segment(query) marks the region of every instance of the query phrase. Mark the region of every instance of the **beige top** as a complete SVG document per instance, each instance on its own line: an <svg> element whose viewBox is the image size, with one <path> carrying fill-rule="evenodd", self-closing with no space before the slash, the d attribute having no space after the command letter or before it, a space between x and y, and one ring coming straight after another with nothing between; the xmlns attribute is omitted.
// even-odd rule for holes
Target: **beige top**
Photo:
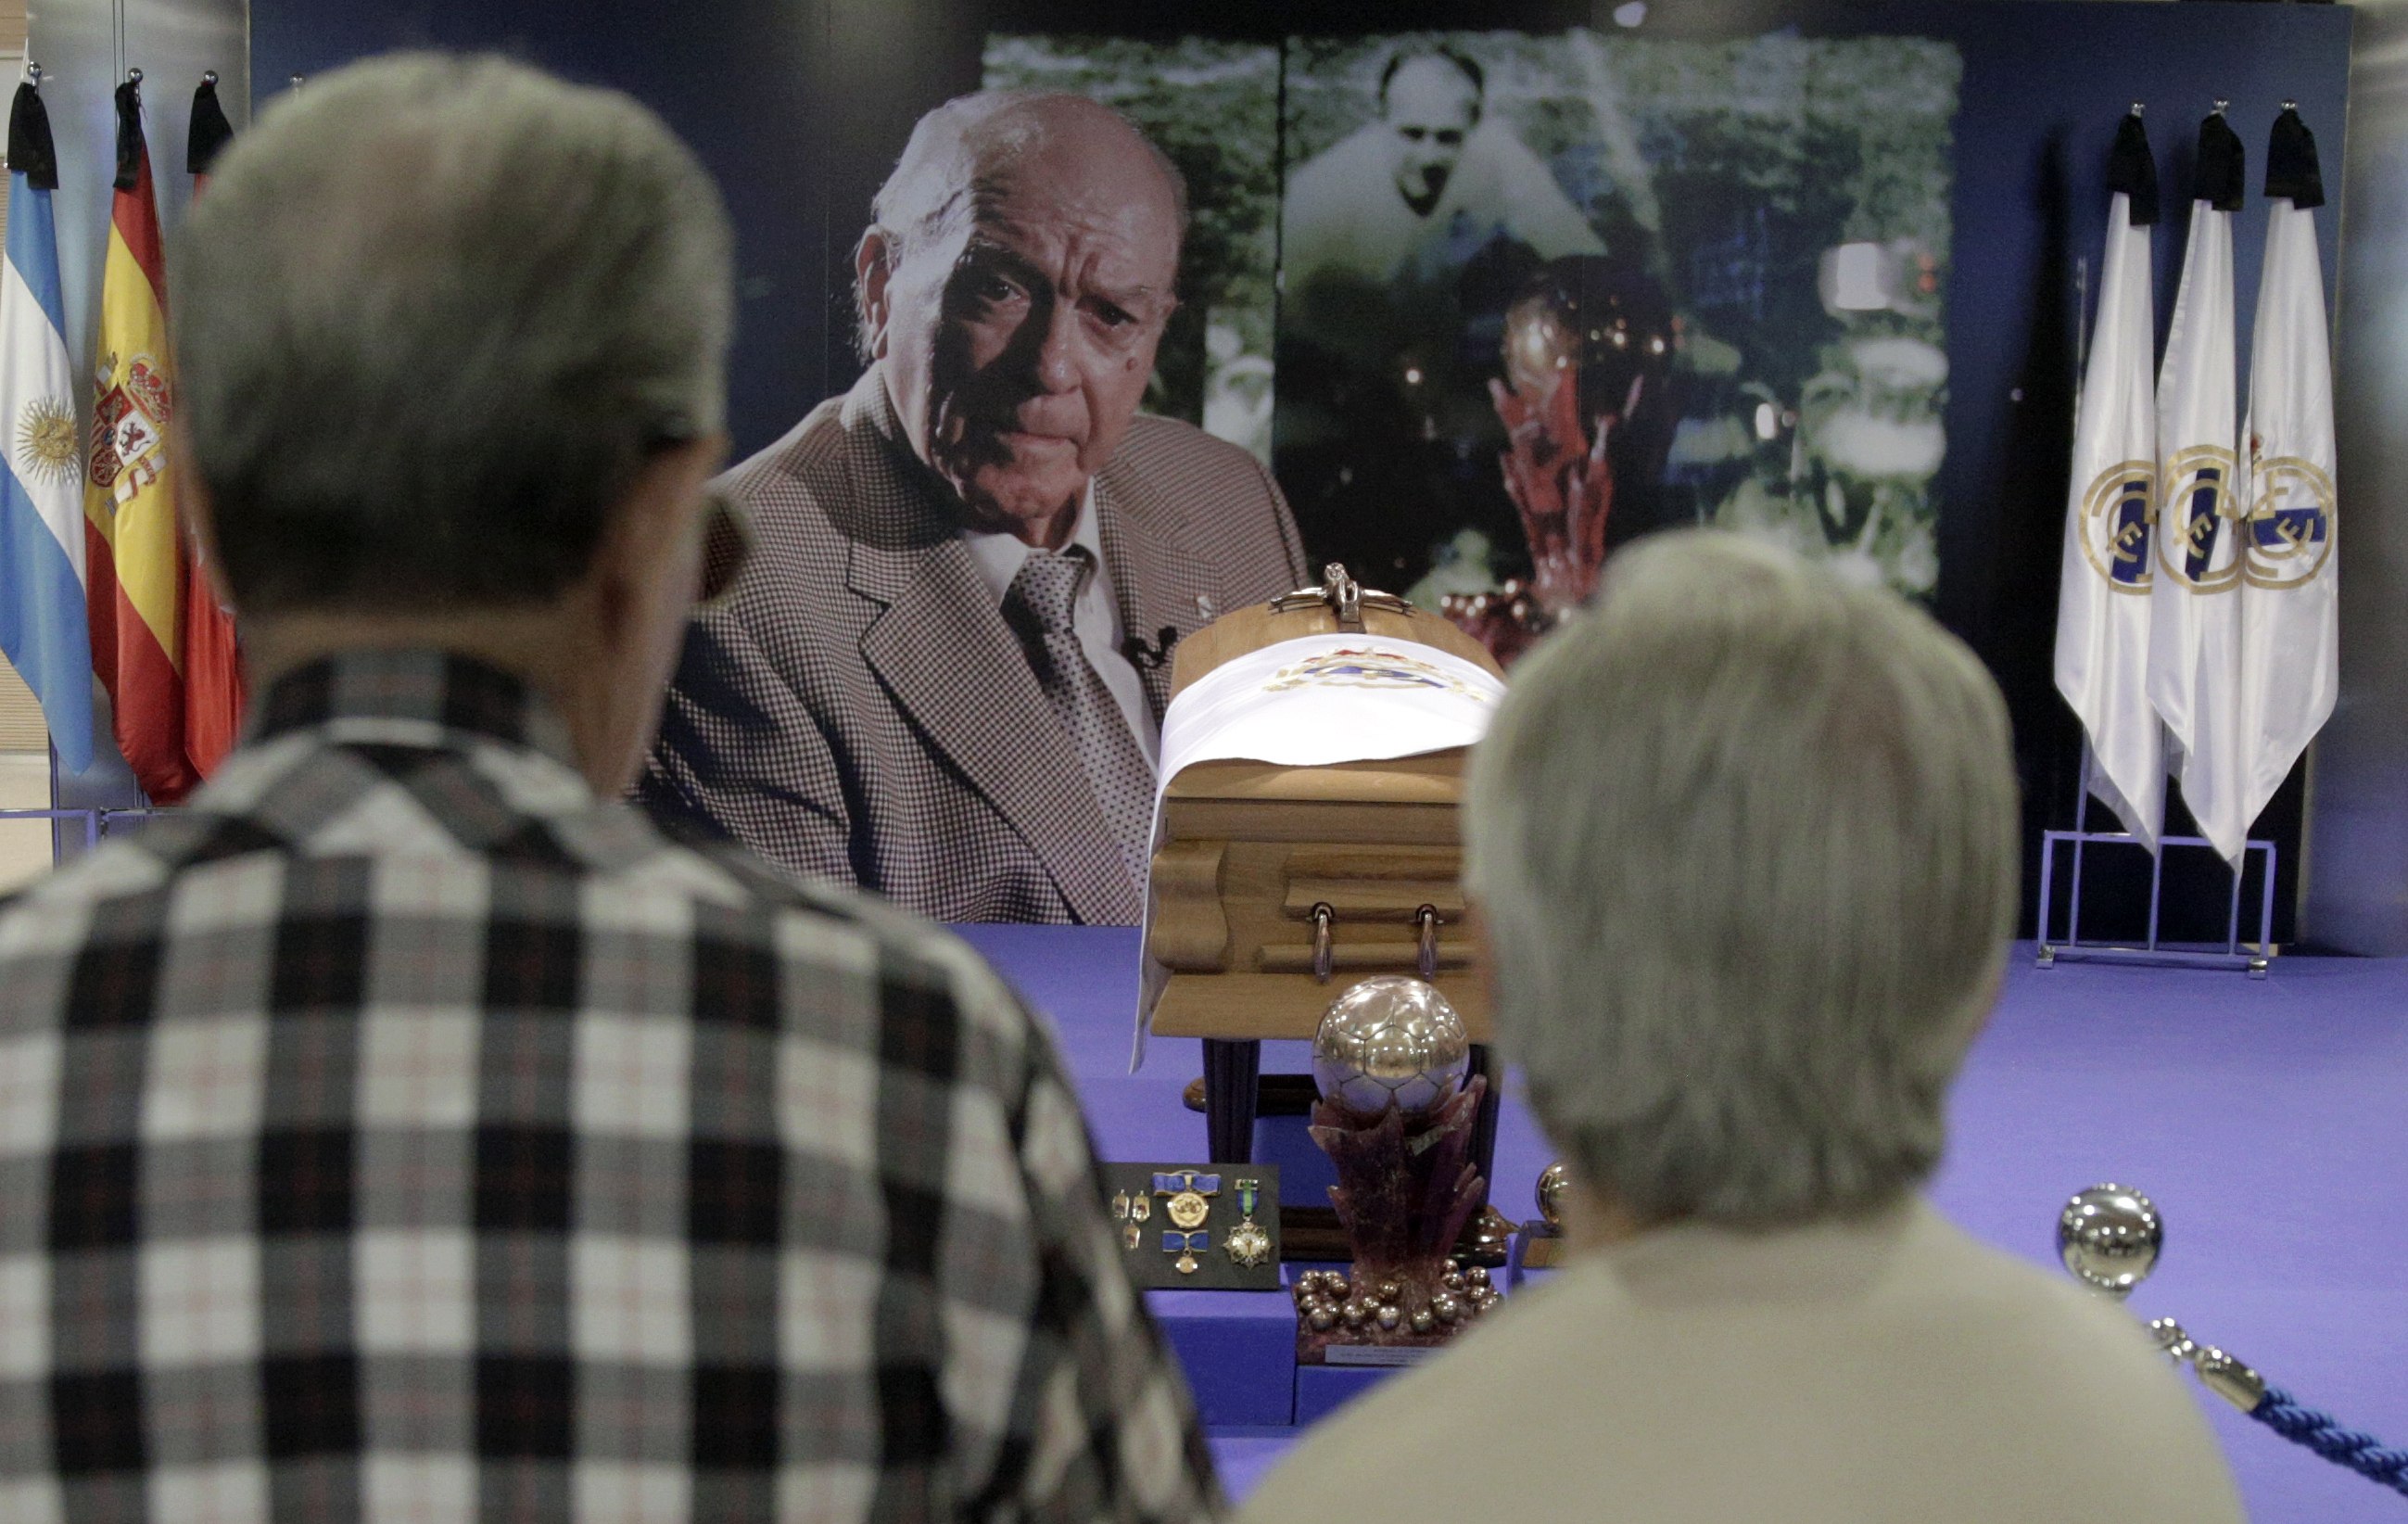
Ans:
<svg viewBox="0 0 2408 1524"><path fill-rule="evenodd" d="M1873 1522L2028 1521L2082 1513L2129 1524L2226 1524L2243 1517L2234 1488L2194 1398L2131 1314L1971 1240L1919 1200L1864 1219L1762 1235L1689 1225L1646 1233L1518 1296L1448 1357L1384 1384L1312 1432L1249 1501L1244 1519L1452 1524L1507 1518Z"/></svg>

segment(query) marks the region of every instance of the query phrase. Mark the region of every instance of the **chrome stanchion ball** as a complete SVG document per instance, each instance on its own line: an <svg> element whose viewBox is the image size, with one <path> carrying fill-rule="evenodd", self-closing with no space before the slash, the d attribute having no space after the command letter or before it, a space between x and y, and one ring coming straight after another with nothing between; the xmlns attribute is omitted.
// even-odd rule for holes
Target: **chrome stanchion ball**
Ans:
<svg viewBox="0 0 2408 1524"><path fill-rule="evenodd" d="M2152 1272L2163 1244L2163 1226L2156 1206L2145 1193L2112 1183L2094 1186L2072 1196L2058 1215L2057 1239L2060 1258L2068 1271L2089 1287L2121 1301Z"/></svg>

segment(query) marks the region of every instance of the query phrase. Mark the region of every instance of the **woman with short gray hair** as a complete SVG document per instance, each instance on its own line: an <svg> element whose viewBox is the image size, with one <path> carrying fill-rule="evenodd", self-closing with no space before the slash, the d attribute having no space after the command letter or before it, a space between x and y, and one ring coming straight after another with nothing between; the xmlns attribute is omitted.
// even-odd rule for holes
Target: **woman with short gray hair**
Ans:
<svg viewBox="0 0 2408 1524"><path fill-rule="evenodd" d="M1634 545L1610 563L1598 601L1526 660L1469 772L1467 882L1494 956L1498 1037L1569 1167L1571 1264L1426 1372L1393 1382L1313 1435L1253 1500L1254 1517L1318 1519L1377 1496L1385 1520L1455 1520L1494 1505L1499 1475L1527 1517L2021 1521L2056 1512L2064 1497L2113 1495L2120 1520L2238 1519L2230 1480L2189 1398L2128 1316L1966 1237L1917 1193L1942 1152L1945 1094L1996 996L2015 916L2019 808L2004 703L1973 654L1915 607L1751 540L1691 531ZM1414 1466L1411 1487L1381 1486L1400 1456L1480 1456L1480 1467Z"/></svg>

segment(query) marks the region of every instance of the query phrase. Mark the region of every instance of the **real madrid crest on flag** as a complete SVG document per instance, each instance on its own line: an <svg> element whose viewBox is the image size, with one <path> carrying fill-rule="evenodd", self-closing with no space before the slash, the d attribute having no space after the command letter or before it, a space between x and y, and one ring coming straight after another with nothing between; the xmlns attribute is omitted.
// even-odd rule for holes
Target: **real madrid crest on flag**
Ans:
<svg viewBox="0 0 2408 1524"><path fill-rule="evenodd" d="M2243 151L2218 107L2200 125L2188 243L2157 389L2158 506L2151 621L2148 693L2175 753L2184 798L2203 834L2229 861L2238 862L2246 821L2241 817L2239 710L2241 543L2236 420L2231 219L2243 195Z"/></svg>
<svg viewBox="0 0 2408 1524"><path fill-rule="evenodd" d="M2332 394L2326 313L2315 210L2324 200L2314 137L2287 102L2271 135L2265 192L2272 202L2252 345L2240 603L2243 629L2239 732L2243 747L2236 819L2244 830L2264 808L2335 705L2338 688L2338 535Z"/></svg>
<svg viewBox="0 0 2408 1524"><path fill-rule="evenodd" d="M2110 165L2111 204L2094 338L2081 392L2062 561L2055 662L2055 683L2081 720L2093 757L2087 784L2144 845L2155 846L2162 811L2164 771L2159 724L2146 694L2154 556L2152 534L2157 499L2156 420L2150 373L2153 317L2151 240L2157 211L2157 179L2138 108L2118 129Z"/></svg>

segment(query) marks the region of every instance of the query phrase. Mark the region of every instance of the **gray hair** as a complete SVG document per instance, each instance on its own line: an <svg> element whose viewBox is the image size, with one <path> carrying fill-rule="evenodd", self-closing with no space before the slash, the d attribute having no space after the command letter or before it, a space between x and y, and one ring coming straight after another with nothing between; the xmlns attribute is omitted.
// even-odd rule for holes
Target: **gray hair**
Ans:
<svg viewBox="0 0 2408 1524"><path fill-rule="evenodd" d="M979 176L1041 144L1049 127L1041 113L1028 108L1068 102L1115 117L1145 147L1170 191L1182 240L1189 221L1188 189L1184 175L1167 152L1127 116L1083 95L995 89L977 92L951 99L921 116L889 176L872 198L871 223L862 237L881 237L888 246L890 265L899 265L924 244L940 238L970 209ZM855 281L856 348L865 363L872 359L866 294Z"/></svg>
<svg viewBox="0 0 2408 1524"><path fill-rule="evenodd" d="M222 569L243 612L488 607L548 601L585 571L617 502L652 450L721 428L732 306L732 235L715 187L660 120L623 94L569 85L502 59L406 53L341 69L280 100L226 152L181 233L169 268L186 449L211 496Z"/></svg>
<svg viewBox="0 0 2408 1524"><path fill-rule="evenodd" d="M1522 1069L1541 1123L1599 1197L1646 1221L1691 1217L1746 1225L1842 1214L1885 1201L1928 1175L1943 1149L1943 1097L1993 997L2016 913L2018 801L2002 697L1973 654L1919 611L1882 589L1855 588L1782 552L1728 535L1694 531L1651 538L1610 562L1598 607L1575 617L1520 665L1494 726L1473 754L1467 794L1468 874L1495 953L1498 1041Z"/></svg>

